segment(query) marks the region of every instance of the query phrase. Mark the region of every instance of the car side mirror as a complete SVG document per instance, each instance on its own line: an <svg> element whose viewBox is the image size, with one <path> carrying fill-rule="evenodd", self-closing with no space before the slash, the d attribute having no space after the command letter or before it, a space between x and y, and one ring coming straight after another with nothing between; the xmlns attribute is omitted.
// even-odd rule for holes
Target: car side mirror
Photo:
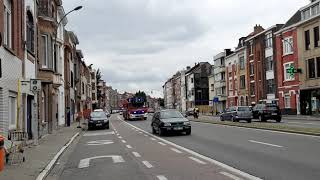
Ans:
<svg viewBox="0 0 320 180"><path fill-rule="evenodd" d="M183 116L187 118L189 116L186 114Z"/></svg>

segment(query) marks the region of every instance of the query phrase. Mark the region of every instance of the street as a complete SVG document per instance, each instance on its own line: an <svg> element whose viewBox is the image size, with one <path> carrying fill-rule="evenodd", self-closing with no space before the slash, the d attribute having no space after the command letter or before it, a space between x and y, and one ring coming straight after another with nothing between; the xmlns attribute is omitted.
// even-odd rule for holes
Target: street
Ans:
<svg viewBox="0 0 320 180"><path fill-rule="evenodd" d="M161 137L151 135L150 120L151 116L145 121L133 121L125 122L120 115L116 114L111 116L111 130L103 130L85 131L80 138L61 158L47 178L48 180L87 179L128 179L157 179L161 180L170 179L227 179L285 179L306 179L311 180L320 177L320 163L318 157L320 146L320 138L316 137L288 134L257 130L198 123L192 123L192 136L178 135L169 135Z"/></svg>

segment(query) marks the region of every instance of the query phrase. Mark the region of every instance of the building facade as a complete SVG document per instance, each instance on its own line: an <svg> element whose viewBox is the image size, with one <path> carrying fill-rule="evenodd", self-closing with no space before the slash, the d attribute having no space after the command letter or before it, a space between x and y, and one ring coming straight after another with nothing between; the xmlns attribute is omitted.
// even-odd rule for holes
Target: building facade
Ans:
<svg viewBox="0 0 320 180"><path fill-rule="evenodd" d="M247 58L246 47L245 43L246 37L243 37L239 39L239 42L237 47L235 50L235 51L237 58L237 68L236 66L237 72L237 81L238 87L237 85L238 91L238 105L241 106L248 106L248 96L249 96L247 83L247 72L248 70L246 65L247 63Z"/></svg>

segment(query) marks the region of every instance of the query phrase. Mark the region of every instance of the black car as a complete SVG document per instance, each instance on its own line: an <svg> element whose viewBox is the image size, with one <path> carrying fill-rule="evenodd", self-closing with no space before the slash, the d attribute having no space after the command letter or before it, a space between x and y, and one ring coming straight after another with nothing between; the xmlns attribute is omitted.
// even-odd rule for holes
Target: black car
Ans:
<svg viewBox="0 0 320 180"><path fill-rule="evenodd" d="M88 122L88 129L96 128L101 127L99 128L104 128L109 129L109 120L106 114L106 112L102 111L95 111L90 114L90 118Z"/></svg>
<svg viewBox="0 0 320 180"><path fill-rule="evenodd" d="M276 120L277 122L281 122L282 117L281 112L278 106L274 104L257 104L253 109L252 111L254 120L255 119L259 119L262 122L266 122L266 121L271 119L272 120Z"/></svg>
<svg viewBox="0 0 320 180"><path fill-rule="evenodd" d="M220 119L221 121L230 120L234 122L239 122L240 120L244 120L248 122L249 123L251 123L252 119L252 112L249 106L239 106L237 107L232 107L228 108L220 115Z"/></svg>
<svg viewBox="0 0 320 180"><path fill-rule="evenodd" d="M175 110L162 110L155 113L152 119L151 128L152 126L152 131L154 134L158 132L159 136L163 136L166 132L185 132L187 136L191 134L191 125L188 119L187 119L179 112Z"/></svg>

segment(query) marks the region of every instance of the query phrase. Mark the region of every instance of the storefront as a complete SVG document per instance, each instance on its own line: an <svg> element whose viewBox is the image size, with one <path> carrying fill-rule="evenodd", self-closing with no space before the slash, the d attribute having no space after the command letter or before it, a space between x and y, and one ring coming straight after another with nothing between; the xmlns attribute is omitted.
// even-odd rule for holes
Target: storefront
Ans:
<svg viewBox="0 0 320 180"><path fill-rule="evenodd" d="M300 101L301 107L301 114L304 115L320 115L320 89L318 88L319 89L315 89L301 90L301 97Z"/></svg>

